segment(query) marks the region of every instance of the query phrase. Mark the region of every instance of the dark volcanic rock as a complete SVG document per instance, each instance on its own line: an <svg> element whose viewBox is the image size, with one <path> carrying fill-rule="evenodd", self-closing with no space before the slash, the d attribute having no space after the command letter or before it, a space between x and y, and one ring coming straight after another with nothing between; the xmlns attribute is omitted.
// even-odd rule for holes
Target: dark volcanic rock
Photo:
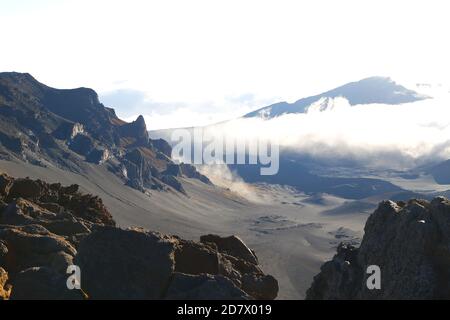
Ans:
<svg viewBox="0 0 450 320"><path fill-rule="evenodd" d="M33 180L28 178L22 179L14 179L2 173L0 182L5 181L4 185L8 185L3 192L4 201L9 202L9 205L5 207L0 215L0 223L5 224L39 224L52 223L55 227L59 223L59 227L63 227L63 222L66 221L68 227L72 225L72 231L80 221L84 224L94 223L109 225L116 225L111 215L99 197L86 194L81 194L78 192L79 186L75 185L64 187L59 184L49 184L40 180Z"/></svg>
<svg viewBox="0 0 450 320"><path fill-rule="evenodd" d="M153 184L153 174L158 172L151 164L142 151L138 149L133 150L125 155L123 163L125 167L126 171L126 175L128 179L128 185L134 188L142 191L146 188L152 188Z"/></svg>
<svg viewBox="0 0 450 320"><path fill-rule="evenodd" d="M0 132L0 144L7 148L8 149L16 153L20 153L22 152L24 148L24 144L22 140L20 138L6 134Z"/></svg>
<svg viewBox="0 0 450 320"><path fill-rule="evenodd" d="M40 206L30 201L20 198L12 202L5 208L1 217L0 218L0 223L8 225L22 225L39 224L55 234L66 236L89 233L90 231L89 226L92 224L83 219L75 217L69 212L60 209L63 208L56 204L44 204Z"/></svg>
<svg viewBox="0 0 450 320"><path fill-rule="evenodd" d="M181 168L179 165L175 164L169 164L168 163L167 168L164 173L164 174L173 176L178 177L182 175Z"/></svg>
<svg viewBox="0 0 450 320"><path fill-rule="evenodd" d="M0 175L0 196L5 196L8 194L13 181L13 179L5 174L3 173L1 174Z"/></svg>
<svg viewBox="0 0 450 320"><path fill-rule="evenodd" d="M347 245L341 245L333 259L322 266L321 271L314 279L312 286L307 292L307 299L450 299L450 202L444 198L436 198L431 203L423 200L411 200L407 203L387 201L382 202L377 209L368 219L365 228L365 234L359 248ZM367 268L372 265L379 266L381 273L381 289L368 289L366 283L368 277Z"/></svg>
<svg viewBox="0 0 450 320"><path fill-rule="evenodd" d="M237 257L230 256L220 251L214 245L183 240L176 237L138 229L123 230L109 227L102 227L96 229L80 243L75 261L83 271L82 287L90 298L98 299L200 299L201 297L211 299L274 299L278 292L278 283L273 277L264 274L257 265L251 265L247 262Z"/></svg>
<svg viewBox="0 0 450 320"><path fill-rule="evenodd" d="M167 292L166 299L175 300L247 300L252 298L233 284L234 283L224 276L204 274L198 275L191 275L180 273L174 273L172 280Z"/></svg>
<svg viewBox="0 0 450 320"><path fill-rule="evenodd" d="M203 274L201 273L215 274L219 274L219 255L217 251L210 247L191 241L181 241L175 252L175 256L176 264L175 271L188 274Z"/></svg>
<svg viewBox="0 0 450 320"><path fill-rule="evenodd" d="M81 123L64 122L53 132L53 136L61 140L69 140L74 138L79 134L83 134L84 132L84 127Z"/></svg>
<svg viewBox="0 0 450 320"><path fill-rule="evenodd" d="M219 250L225 252L230 255L240 258L250 263L257 265L258 261L253 251L246 246L241 239L235 236L226 237L222 237L215 235L209 234L211 235L206 235L201 237L201 242L206 243L212 243L216 244Z"/></svg>
<svg viewBox="0 0 450 320"><path fill-rule="evenodd" d="M83 273L81 286L92 299L159 299L163 297L164 291L168 286L174 267L174 253L175 247L170 238L154 233L135 230L122 230L114 228L103 228L97 230L81 242L76 260Z"/></svg>
<svg viewBox="0 0 450 320"><path fill-rule="evenodd" d="M274 299L278 291L278 283L273 277L264 274L258 265L256 255L236 237L222 238L210 235L201 238L208 241L198 242L183 240L177 237L138 229L124 230L114 227L115 223L100 198L79 192L79 185L73 185L65 187L58 183L49 184L40 180L14 179L2 173L2 187L0 213L0 299L205 299ZM81 268L81 290L68 290L66 284L68 277L67 268L75 263Z"/></svg>
<svg viewBox="0 0 450 320"><path fill-rule="evenodd" d="M242 278L242 289L250 295L257 299L268 300L272 300L276 298L279 290L278 281L274 277L270 275L254 274L245 274Z"/></svg>
<svg viewBox="0 0 450 320"><path fill-rule="evenodd" d="M65 272L68 265L72 264L73 257L76 253L75 248L64 238L51 233L43 227L39 225L19 226L10 226L0 225L0 240L6 243L8 252L4 258L4 266L7 271L11 273L16 273L27 268L37 266L47 266L59 272Z"/></svg>
<svg viewBox="0 0 450 320"><path fill-rule="evenodd" d="M181 173L185 176L189 178L197 179L201 181L206 184L212 184L210 180L204 175L198 172L195 166L189 164L181 163L180 165Z"/></svg>
<svg viewBox="0 0 450 320"><path fill-rule="evenodd" d="M52 269L45 267L33 267L22 271L17 274L11 284L12 288L10 299L15 300L78 300L83 299L83 293L79 290L68 290L66 284L67 278L65 275L56 272Z"/></svg>
<svg viewBox="0 0 450 320"><path fill-rule="evenodd" d="M119 127L119 132L122 137L129 138L134 138L134 145L147 145L149 141L148 131L147 130L145 120L141 114L136 120L130 123L125 124Z"/></svg>
<svg viewBox="0 0 450 320"><path fill-rule="evenodd" d="M97 164L101 164L105 162L109 159L110 155L110 153L108 149L105 149L101 148L99 149L95 149L90 152L86 157L86 159L89 163L90 162Z"/></svg>
<svg viewBox="0 0 450 320"><path fill-rule="evenodd" d="M104 165L123 180L125 184L144 192L154 189L166 190L159 177L172 163L170 146L165 140L150 140L148 134L144 118L140 116L133 122L127 123L118 118L113 109L107 108L100 103L96 92L92 89L82 88L63 90L48 87L40 83L29 74L11 73L0 73L0 154L3 158L26 162L41 166L54 165L62 169L83 173L87 170L85 162ZM174 189L181 190L174 179L167 180ZM135 152L139 153L139 158L130 159L130 156L135 156Z"/></svg>
<svg viewBox="0 0 450 320"><path fill-rule="evenodd" d="M34 180L27 178L23 179L15 179L9 191L8 196L9 199L14 199L20 197L32 199L38 199L42 196L43 190L43 183L39 180Z"/></svg>
<svg viewBox="0 0 450 320"><path fill-rule="evenodd" d="M92 151L95 147L95 143L93 139L90 137L86 135L82 134L78 134L71 140L69 144L69 148L73 151L79 154L84 156L88 156Z"/></svg>
<svg viewBox="0 0 450 320"><path fill-rule="evenodd" d="M169 158L171 158L172 150L172 148L168 142L162 139L154 139L156 140L151 139L150 141L153 146L163 154Z"/></svg>
<svg viewBox="0 0 450 320"><path fill-rule="evenodd" d="M161 177L161 181L167 185L171 187L177 191L182 193L185 194L186 194L186 192L183 187L180 181L175 177L171 175L164 175Z"/></svg>

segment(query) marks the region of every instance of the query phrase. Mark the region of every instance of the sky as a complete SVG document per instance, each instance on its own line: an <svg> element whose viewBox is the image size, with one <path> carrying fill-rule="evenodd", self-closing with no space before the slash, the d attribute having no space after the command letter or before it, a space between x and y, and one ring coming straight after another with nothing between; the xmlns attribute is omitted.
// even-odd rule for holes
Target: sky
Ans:
<svg viewBox="0 0 450 320"><path fill-rule="evenodd" d="M58 88L91 87L99 93L101 101L107 106L114 107L120 117L130 121L143 113L149 129L203 125L233 118L278 101L292 102L303 97L319 93L346 83L371 76L389 76L403 84L422 82L450 84L449 5L447 0L399 0L395 1L327 0L306 1L262 0L194 0L128 1L100 0L0 0L0 33L2 46L0 52L0 71L28 72L45 84Z"/></svg>

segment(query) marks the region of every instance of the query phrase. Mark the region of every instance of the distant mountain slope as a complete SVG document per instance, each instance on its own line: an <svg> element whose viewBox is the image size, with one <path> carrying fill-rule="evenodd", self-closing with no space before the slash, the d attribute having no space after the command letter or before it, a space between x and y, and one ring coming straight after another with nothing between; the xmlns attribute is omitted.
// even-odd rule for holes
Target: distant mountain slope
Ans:
<svg viewBox="0 0 450 320"><path fill-rule="evenodd" d="M429 169L427 173L431 174L436 182L439 184L450 184L450 160L446 160L446 161L440 163L436 165Z"/></svg>
<svg viewBox="0 0 450 320"><path fill-rule="evenodd" d="M343 97L347 99L351 105L377 103L390 104L394 105L397 104L413 102L427 98L396 83L389 78L381 77L371 77L356 82L352 82L321 94L301 99L291 104L286 102L280 102L257 110L247 114L243 117L256 117L271 118L289 113L304 113L307 107L322 98L330 98Z"/></svg>
<svg viewBox="0 0 450 320"><path fill-rule="evenodd" d="M182 185L178 180L181 175L199 179L206 183L210 183L208 179L197 172L194 167L187 165L179 166L170 159L171 149L168 143L162 140L153 140L149 138L144 118L140 115L134 122L128 123L118 118L113 109L104 107L99 101L97 93L93 89L83 88L64 90L51 88L40 83L29 74L10 72L0 74L0 159L10 160L17 159L41 166L54 166L77 172L83 172L83 163L87 162L105 166L122 179L127 185L144 192L149 189L162 189L171 188L184 193Z"/></svg>

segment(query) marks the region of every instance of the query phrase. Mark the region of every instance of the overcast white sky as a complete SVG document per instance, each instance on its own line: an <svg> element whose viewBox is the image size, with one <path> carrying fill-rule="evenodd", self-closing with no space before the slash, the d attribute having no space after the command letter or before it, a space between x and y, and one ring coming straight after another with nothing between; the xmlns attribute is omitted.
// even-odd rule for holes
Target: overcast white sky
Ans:
<svg viewBox="0 0 450 320"><path fill-rule="evenodd" d="M0 71L29 72L42 82L54 87L65 88L84 86L95 88L105 104L116 108L119 116L128 119L144 113L149 129L205 124L238 116L276 101L294 101L305 96L318 93L348 82L375 75L390 76L401 82L419 82L450 83L449 8L448 0L329 1L199 0L124 1L80 0L0 0Z"/></svg>

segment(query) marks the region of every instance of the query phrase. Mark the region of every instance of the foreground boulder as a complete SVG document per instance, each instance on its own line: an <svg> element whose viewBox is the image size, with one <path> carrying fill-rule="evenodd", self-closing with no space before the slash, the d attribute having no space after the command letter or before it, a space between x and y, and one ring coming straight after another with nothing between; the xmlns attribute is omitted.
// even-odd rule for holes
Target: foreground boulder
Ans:
<svg viewBox="0 0 450 320"><path fill-rule="evenodd" d="M15 300L60 300L62 299L67 300L78 300L83 298L83 292L79 290L68 290L66 284L67 279L65 275L54 271L53 269L45 267L33 267L24 270L17 274L12 282L12 287L13 289L11 293L10 299Z"/></svg>
<svg viewBox="0 0 450 320"><path fill-rule="evenodd" d="M450 299L450 203L446 198L439 197L434 199L431 203L423 200L411 200L407 203L387 201L381 203L375 212L368 218L365 228L365 233L360 248L342 244L338 247L338 251L331 261L327 262L321 267L321 271L314 279L312 286L307 292L307 299ZM368 266L378 266L380 270L380 288L368 289L367 281L374 272L367 272Z"/></svg>
<svg viewBox="0 0 450 320"><path fill-rule="evenodd" d="M92 299L160 299L168 285L174 269L174 255L175 245L171 238L159 234L137 230L123 230L115 228L103 228L91 234L81 242L75 263L80 266L83 276L81 285Z"/></svg>
<svg viewBox="0 0 450 320"><path fill-rule="evenodd" d="M253 264L258 264L257 258L253 251L248 248L239 237L233 236L223 238L216 235L206 235L201 237L201 242L206 243L214 243L220 250L233 256L235 256Z"/></svg>
<svg viewBox="0 0 450 320"><path fill-rule="evenodd" d="M177 237L135 228L125 230L115 227L115 222L99 197L80 193L77 185L65 187L58 184L48 184L40 180L17 179L1 174L0 182L0 299L275 299L278 292L278 283L272 276L264 274L259 265L256 255L237 236L223 237L215 235L202 236L200 242L184 240ZM69 275L65 272L74 265L78 266L81 272L81 289L68 290L67 283Z"/></svg>
<svg viewBox="0 0 450 320"><path fill-rule="evenodd" d="M75 248L64 238L51 233L43 227L39 225L19 226L8 226L0 225L0 238L6 248L7 253L2 259L2 266L9 272L16 273L28 268L38 266L46 266L64 274L68 266L72 264L74 255L76 254Z"/></svg>
<svg viewBox="0 0 450 320"><path fill-rule="evenodd" d="M165 298L172 300L248 300L252 298L232 282L232 281L225 277L220 275L201 274L197 276L179 273L175 273L169 287Z"/></svg>
<svg viewBox="0 0 450 320"><path fill-rule="evenodd" d="M200 297L212 299L274 299L278 292L278 283L273 277L265 275L257 265L247 266L247 262L237 257L229 256L213 245L179 239L178 237L137 229L122 230L117 228L107 227L100 227L95 230L80 243L75 261L80 267L83 273L82 287L89 296L94 299L200 299Z"/></svg>

